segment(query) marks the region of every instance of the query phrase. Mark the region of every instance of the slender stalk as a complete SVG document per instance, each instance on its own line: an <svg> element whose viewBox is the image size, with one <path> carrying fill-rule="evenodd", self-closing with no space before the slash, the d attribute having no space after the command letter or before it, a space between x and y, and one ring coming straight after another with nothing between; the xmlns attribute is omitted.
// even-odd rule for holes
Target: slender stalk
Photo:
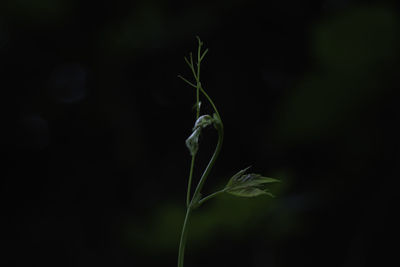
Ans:
<svg viewBox="0 0 400 267"><path fill-rule="evenodd" d="M187 206L186 209L186 213L181 233L178 257L178 267L183 267L184 259L184 254L186 243L188 229L187 227L191 212L195 206L208 200L223 192L224 190L219 191L204 198L199 201L201 194L200 194L206 180L219 154L222 147L224 131L220 115L214 103L202 87L200 80L200 68L201 62L208 50L206 50L202 55L201 50L202 43L198 37L199 42L197 60L197 70L194 69L193 58L192 54L190 54L190 60L185 58L186 63L187 63L192 71L196 84L190 82L182 76L178 76L190 85L196 88L196 121L200 115L200 107L199 103L200 95L200 91L205 96L212 106L219 120L217 129L218 131L218 141L214 152L206 168L203 173L191 199L191 188L195 159L195 155L192 156L191 164L188 183L186 202Z"/></svg>
<svg viewBox="0 0 400 267"><path fill-rule="evenodd" d="M222 189L222 190L215 192L201 199L198 203L200 205L207 201L208 200L209 200L217 196L218 195L223 193L226 192L226 189Z"/></svg>
<svg viewBox="0 0 400 267"><path fill-rule="evenodd" d="M213 101L205 91L200 81L200 66L202 61L208 50L201 52L202 43L199 37L197 37L198 41L197 62L196 69L193 60L193 56L191 52L189 58L184 58L192 72L195 81L191 82L178 74L178 77L196 89L196 123L191 136L187 139L186 143L192 156L189 175L186 202L186 213L180 238L178 258L178 267L184 267L184 256L188 231L188 224L192 210L198 207L205 202L225 192L244 197L251 197L264 194L272 196L267 189L264 188L264 184L276 182L277 180L256 174L243 175L248 168L240 171L232 177L225 188L209 195L201 199L201 192L208 177L218 157L222 147L224 136L224 127L219 113ZM213 154L208 164L204 170L193 194L191 192L193 173L195 161L195 155L198 149L198 137L202 128L209 126L212 123L218 132L218 140ZM212 120L205 123L203 121L197 122L200 115L200 93L204 96L211 105L215 112L212 117L208 114L208 119L212 118ZM243 193L244 189L252 189L248 192ZM236 186L230 186L233 182Z"/></svg>
<svg viewBox="0 0 400 267"><path fill-rule="evenodd" d="M212 106L214 110L217 115L220 122L220 126L218 130L218 139L217 146L211 159L204 172L197 186L192 199L196 199L197 195L199 195L210 172L212 168L213 167L222 147L224 134L224 129L222 121L219 112L211 98L208 95L200 84L199 88L202 93L207 99Z"/></svg>
<svg viewBox="0 0 400 267"><path fill-rule="evenodd" d="M193 202L193 199L198 199L198 195L199 195L210 172L215 163L216 159L217 159L222 147L223 139L223 129L222 126L218 132L218 140L216 148L205 170L202 175L193 195L192 202ZM192 203L192 204L196 204L197 203Z"/></svg>
<svg viewBox="0 0 400 267"><path fill-rule="evenodd" d="M212 106L220 121L222 130L223 132L223 127L222 120L218 111L213 101L212 100L205 91L202 86L200 86L200 90L202 93L207 99ZM222 134L223 136L223 133Z"/></svg>
<svg viewBox="0 0 400 267"><path fill-rule="evenodd" d="M190 201L191 191L191 187L193 174L195 159L195 155L193 155L191 161L190 171L189 175L187 191L186 206L189 207Z"/></svg>
<svg viewBox="0 0 400 267"><path fill-rule="evenodd" d="M184 255L185 248L186 244L187 231L187 227L191 212L194 206L200 203L193 202L198 200L202 188L212 168L213 167L221 149L223 141L223 132L222 128L218 132L218 142L215 150L198 184L194 193L191 201L186 210L185 218L182 229L179 248L178 259L178 267L183 267ZM203 202L210 198L210 195L207 199L203 199ZM223 192L218 192L221 193Z"/></svg>
<svg viewBox="0 0 400 267"><path fill-rule="evenodd" d="M179 250L178 259L178 267L183 267L184 261L184 255L187 237L187 232L188 228L187 228L190 215L192 209L189 205L189 207L187 207L186 213L182 229L180 240Z"/></svg>
<svg viewBox="0 0 400 267"><path fill-rule="evenodd" d="M197 63L197 68L196 85L196 117L196 121L199 117L200 113L200 106L199 104L201 83L200 82L200 62Z"/></svg>

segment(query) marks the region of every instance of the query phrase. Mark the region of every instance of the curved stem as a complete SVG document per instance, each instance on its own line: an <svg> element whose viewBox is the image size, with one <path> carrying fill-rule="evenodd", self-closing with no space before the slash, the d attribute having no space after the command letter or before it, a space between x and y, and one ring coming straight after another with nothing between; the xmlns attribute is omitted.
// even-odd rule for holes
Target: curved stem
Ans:
<svg viewBox="0 0 400 267"><path fill-rule="evenodd" d="M178 267L183 267L185 246L186 246L187 229L187 225L189 220L191 211L195 205L201 203L194 203L199 197L200 193L209 174L212 168L213 167L222 147L223 139L223 126L221 121L221 125L218 129L218 140L216 148L198 184L191 200L187 208L184 223L182 229L179 248L178 259ZM191 165L191 170L190 172L188 189L187 200L190 199L190 188L192 177L193 172L193 168ZM202 200L203 202L211 198L211 195ZM207 94L208 99L214 108L215 106L210 100ZM194 164L194 157L193 155L192 160L192 164ZM220 119L218 112L215 108L217 115ZM214 193L213 197L217 195ZM201 91L205 94L204 90Z"/></svg>
<svg viewBox="0 0 400 267"><path fill-rule="evenodd" d="M205 91L201 85L200 88L199 88L202 93L207 99L212 106L220 121L222 130L223 130L223 126L220 114L219 114L218 110L215 105L211 98L208 95Z"/></svg>
<svg viewBox="0 0 400 267"><path fill-rule="evenodd" d="M223 141L223 126L218 131L218 142L215 150L198 184L191 200L187 208L183 226L182 229L179 248L178 259L178 267L183 267L184 258L184 254L186 243L187 231L187 227L191 212L194 206L200 203L193 203L198 199L203 186L212 168L213 167L221 149ZM211 196L205 198L202 202L206 201L206 200L211 198ZM215 193L213 197L216 195Z"/></svg>
<svg viewBox="0 0 400 267"><path fill-rule="evenodd" d="M186 244L187 236L187 228L190 215L192 208L189 206L186 211L186 213L182 229L180 240L179 250L178 257L178 267L183 267L184 261L184 253Z"/></svg>
<svg viewBox="0 0 400 267"><path fill-rule="evenodd" d="M191 188L193 173L194 166L195 160L195 155L193 155L191 161L190 171L189 175L187 191L186 203L187 207L189 207L190 201L191 192Z"/></svg>
<svg viewBox="0 0 400 267"><path fill-rule="evenodd" d="M205 170L202 175L193 195L192 202L193 202L194 199L198 199L197 197L200 193L209 174L212 168L213 167L222 147L223 139L223 127L221 127L218 131L218 142L215 150ZM191 203L191 205L196 204L196 203Z"/></svg>
<svg viewBox="0 0 400 267"><path fill-rule="evenodd" d="M218 136L218 140L216 148L205 170L202 175L193 195L192 202L193 200L194 199L198 199L197 197L200 193L209 174L212 168L213 167L222 147L224 134L224 129L222 121L219 112L211 98L208 95L200 84L199 88L202 93L207 99L212 106L219 119ZM197 204L195 203L190 203L193 204Z"/></svg>
<svg viewBox="0 0 400 267"><path fill-rule="evenodd" d="M201 86L200 79L200 65L201 61L200 57L201 49L201 42L198 38L199 42L198 55L197 70L197 74L194 72L192 55L191 58L191 66L194 76L196 80L196 121L197 121L200 115L200 104L199 106L200 98L200 90ZM192 179L195 160L195 155L192 156L190 171L188 183L187 193L186 204L188 208L190 204L191 189Z"/></svg>

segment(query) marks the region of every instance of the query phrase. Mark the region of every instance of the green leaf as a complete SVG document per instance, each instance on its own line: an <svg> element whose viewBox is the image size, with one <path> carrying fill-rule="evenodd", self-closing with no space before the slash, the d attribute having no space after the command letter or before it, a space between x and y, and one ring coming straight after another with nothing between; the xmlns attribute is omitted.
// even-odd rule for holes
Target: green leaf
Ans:
<svg viewBox="0 0 400 267"><path fill-rule="evenodd" d="M267 184L276 183L281 181L273 178L263 176L259 174L249 173L251 174L244 174L250 167L247 168L240 171L231 178L227 184L225 188L226 192L236 196L245 197L253 197L261 195L267 195L273 197L273 196L266 187Z"/></svg>
<svg viewBox="0 0 400 267"><path fill-rule="evenodd" d="M229 193L236 196L243 197L254 197L262 195L267 195L271 197L275 197L270 192L253 187L250 187L246 188L237 189L230 191L226 191Z"/></svg>
<svg viewBox="0 0 400 267"><path fill-rule="evenodd" d="M233 176L231 178L226 186L226 188L231 187L235 181L237 181L247 170L251 168L251 166L250 166L246 168L242 170L241 170Z"/></svg>

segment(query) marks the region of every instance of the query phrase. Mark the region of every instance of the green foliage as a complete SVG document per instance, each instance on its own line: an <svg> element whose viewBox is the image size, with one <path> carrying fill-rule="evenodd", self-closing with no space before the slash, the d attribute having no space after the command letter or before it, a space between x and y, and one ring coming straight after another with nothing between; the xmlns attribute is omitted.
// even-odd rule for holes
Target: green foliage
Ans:
<svg viewBox="0 0 400 267"><path fill-rule="evenodd" d="M253 197L261 195L266 195L274 197L272 193L270 193L266 186L268 184L279 182L279 180L273 178L265 177L261 175L252 173L248 174L244 174L249 167L240 171L231 178L225 188L224 191L233 195L243 197Z"/></svg>
<svg viewBox="0 0 400 267"><path fill-rule="evenodd" d="M267 184L275 183L279 180L252 173L245 174L248 168L240 171L231 178L226 186L222 189L203 198L202 197L201 191L208 176L217 159L223 143L224 129L221 117L213 101L205 91L200 81L200 69L201 63L208 51L209 50L202 51L202 41L197 37L198 43L197 60L195 64L192 53L190 53L189 58L184 58L192 73L195 81L193 82L179 75L180 78L192 87L196 88L196 102L194 106L196 110L196 119L192 133L186 140L186 144L192 157L189 176L186 203L187 204L186 213L182 229L179 248L178 263L178 267L183 267L184 259L184 251L186 246L187 234L187 227L192 211L208 200L226 192L232 195L243 197L253 197L261 195L267 195L273 197L266 187ZM218 133L218 141L214 152L197 185L193 195L191 195L191 188L195 157L199 148L199 137L202 130L212 124ZM212 116L208 114L200 116L200 93L204 96L213 108L215 113Z"/></svg>

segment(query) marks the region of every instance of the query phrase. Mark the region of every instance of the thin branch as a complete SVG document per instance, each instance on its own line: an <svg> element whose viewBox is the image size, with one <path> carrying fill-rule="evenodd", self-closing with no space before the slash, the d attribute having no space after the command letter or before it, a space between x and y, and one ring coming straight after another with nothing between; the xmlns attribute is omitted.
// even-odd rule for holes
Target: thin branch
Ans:
<svg viewBox="0 0 400 267"><path fill-rule="evenodd" d="M204 90L203 87L201 87L199 88L202 93L207 99L212 106L215 112L220 120L222 128L223 128L222 120L220 115L213 101L212 100Z"/></svg>
<svg viewBox="0 0 400 267"><path fill-rule="evenodd" d="M187 195L186 202L187 208L189 207L190 203L191 189L193 173L195 160L195 155L193 155L191 161L190 171L189 175L187 191Z"/></svg>
<svg viewBox="0 0 400 267"><path fill-rule="evenodd" d="M206 54L207 54L208 50L207 48L203 53L200 58L200 61L202 61Z"/></svg>
<svg viewBox="0 0 400 267"><path fill-rule="evenodd" d="M191 63L190 67L194 76L195 79L198 80L199 80L199 78L196 74L194 67L193 56L191 52L190 55L190 63Z"/></svg>
<svg viewBox="0 0 400 267"><path fill-rule="evenodd" d="M192 68L191 64L187 58L188 57L184 57L185 62L187 63L190 68Z"/></svg>
<svg viewBox="0 0 400 267"><path fill-rule="evenodd" d="M180 75L177 76L180 78L191 86L195 88L197 88L197 86L189 81L187 79Z"/></svg>
<svg viewBox="0 0 400 267"><path fill-rule="evenodd" d="M193 200L197 197L195 196L199 195L203 187L206 180L209 175L211 170L215 163L216 159L217 159L222 147L224 134L223 127L217 129L218 131L218 139L216 147L214 152L207 166L202 175L193 195L192 202L191 200L191 205L195 205L197 203L193 203Z"/></svg>

